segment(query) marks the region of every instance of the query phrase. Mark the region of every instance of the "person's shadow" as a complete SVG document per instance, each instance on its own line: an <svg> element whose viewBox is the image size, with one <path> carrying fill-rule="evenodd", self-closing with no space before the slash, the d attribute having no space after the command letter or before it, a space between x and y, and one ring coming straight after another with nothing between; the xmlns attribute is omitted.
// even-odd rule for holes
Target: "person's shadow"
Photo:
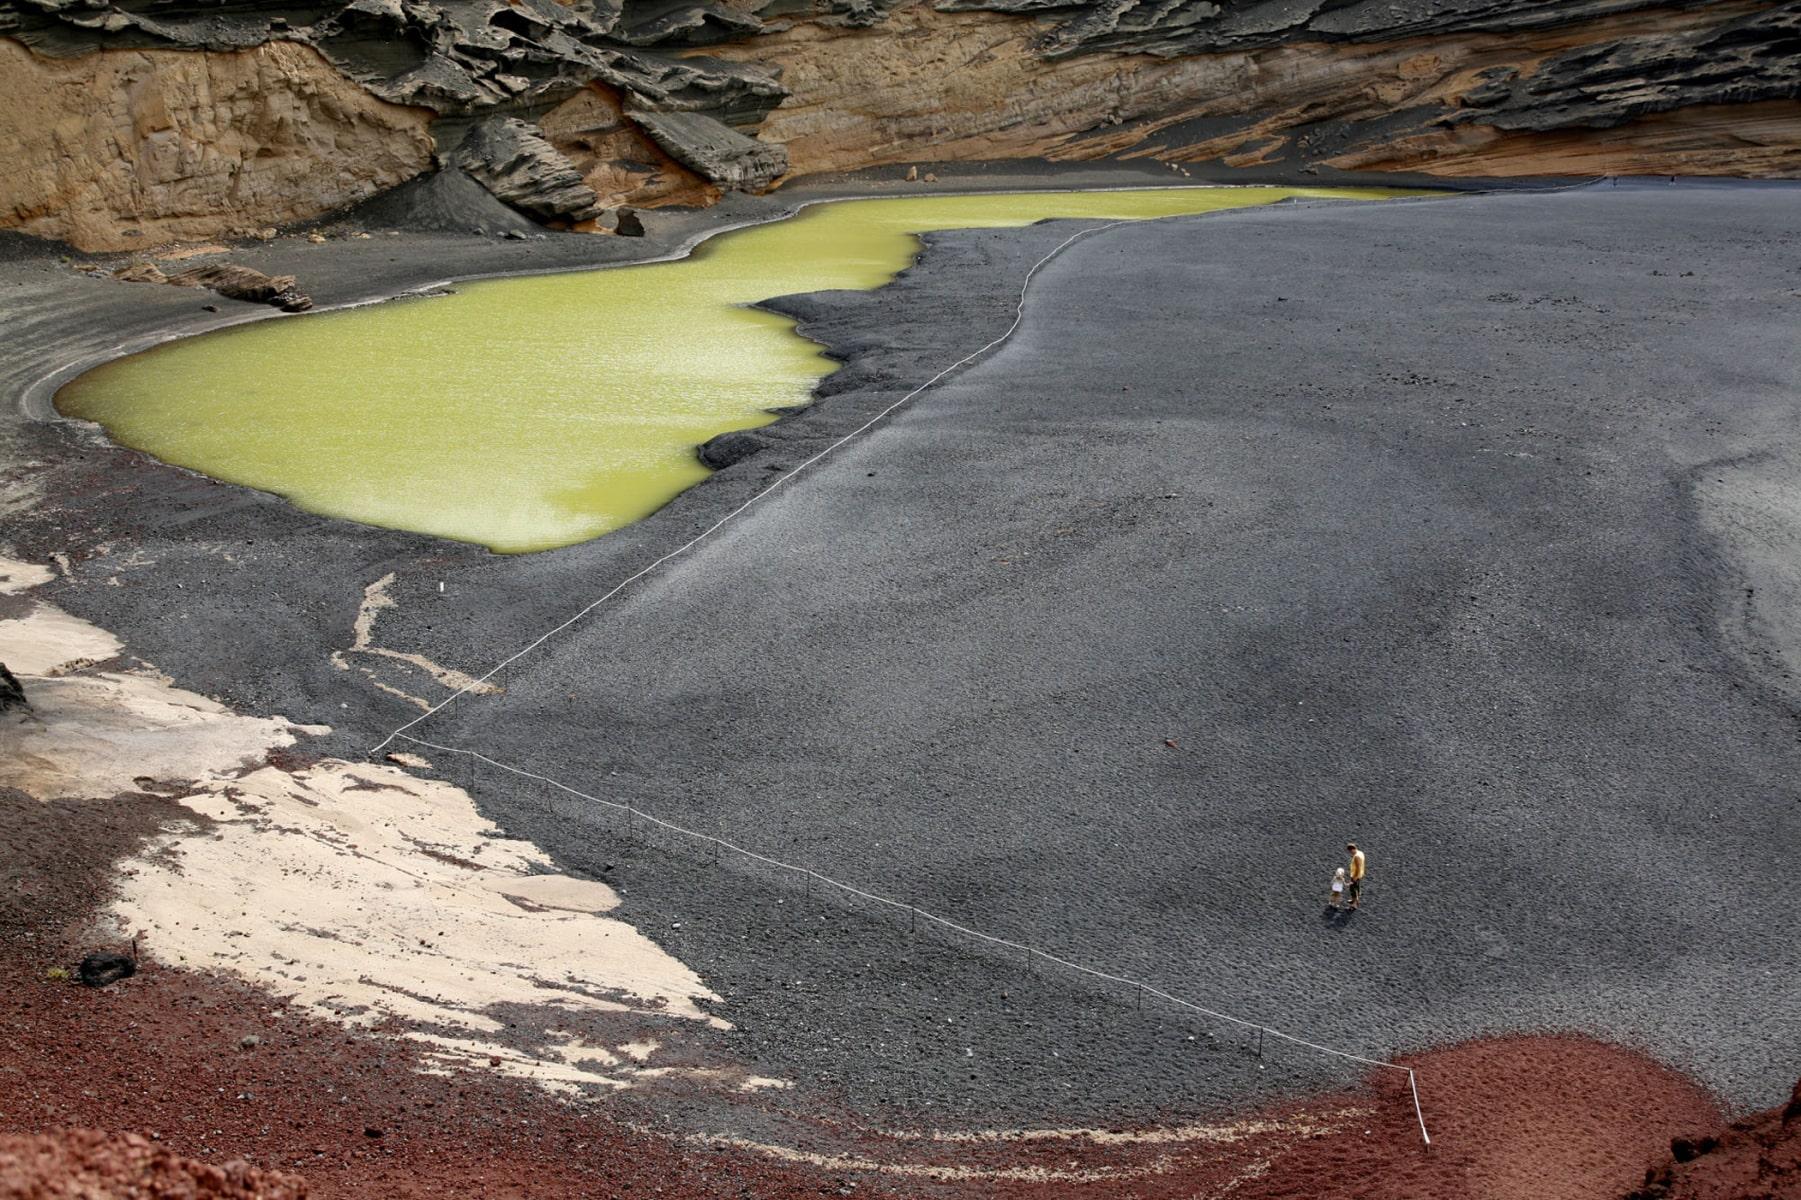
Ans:
<svg viewBox="0 0 1801 1200"><path fill-rule="evenodd" d="M1329 928L1336 930L1347 929L1355 917L1357 911L1346 907L1337 908L1327 905L1324 909L1321 916L1322 923Z"/></svg>

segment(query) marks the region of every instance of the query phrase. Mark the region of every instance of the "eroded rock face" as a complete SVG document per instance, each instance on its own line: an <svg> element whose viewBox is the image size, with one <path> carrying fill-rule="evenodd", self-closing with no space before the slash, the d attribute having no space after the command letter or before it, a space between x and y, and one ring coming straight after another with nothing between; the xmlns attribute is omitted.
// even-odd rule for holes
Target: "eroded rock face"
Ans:
<svg viewBox="0 0 1801 1200"><path fill-rule="evenodd" d="M172 240L209 238L309 218L374 195L419 173L431 163L430 112L383 101L341 74L309 47L284 43L228 52L111 51L67 59L44 59L14 40L0 40L0 225L94 250L124 250Z"/></svg>
<svg viewBox="0 0 1801 1200"><path fill-rule="evenodd" d="M770 115L759 136L786 145L796 175L872 165L1039 156L1079 160L1150 157L1175 163L1408 170L1474 175L1643 173L1801 175L1801 41L1790 32L1801 6L1727 2L1672 11L1595 17L1600 5L1537 5L1508 22L1505 3L1437 4L1447 15L1436 26L1413 19L1402 5L1391 37L1352 17L1368 6L1338 9L1252 35L1248 13L1276 6L1226 6L1194 29L1180 29L1181 7L1126 38L1134 18L1093 4L1087 24L1067 6L1041 22L985 12L902 6L864 30L811 21L726 49L777 65L796 98ZM1108 52L1130 44L1140 53Z"/></svg>
<svg viewBox="0 0 1801 1200"><path fill-rule="evenodd" d="M437 134L440 160L535 219L586 227L606 208L711 203L728 189L763 190L792 175L898 164L1037 157L1422 171L1456 175L1666 173L1801 175L1801 0L853 0L247 0L204 9L180 0L0 0L0 148L31 168L0 186L0 223L94 247L232 232L241 212L264 224L314 215L420 173ZM78 146L65 155L51 130L66 120Z"/></svg>
<svg viewBox="0 0 1801 1200"><path fill-rule="evenodd" d="M642 208L675 205L709 206L724 194L717 184L680 164L649 137L639 125L626 116L619 91L596 82L583 89L542 117L543 134L579 172L602 206L610 207L629 202Z"/></svg>

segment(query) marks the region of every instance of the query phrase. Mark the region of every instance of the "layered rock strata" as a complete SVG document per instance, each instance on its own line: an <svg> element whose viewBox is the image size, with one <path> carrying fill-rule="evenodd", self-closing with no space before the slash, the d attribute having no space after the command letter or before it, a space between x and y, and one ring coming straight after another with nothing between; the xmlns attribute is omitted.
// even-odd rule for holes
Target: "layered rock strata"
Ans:
<svg viewBox="0 0 1801 1200"><path fill-rule="evenodd" d="M1418 170L1470 175L1664 173L1801 174L1801 40L1789 34L1801 5L1723 4L1504 32L1464 28L1392 39L1329 40L1308 36L1189 55L1143 38L1157 53L1070 52L1068 30L983 11L946 12L912 5L889 14L879 28L849 31L813 21L731 49L779 66L795 96L766 120L760 136L786 144L796 173L836 171L871 165L1037 156L1068 160L1140 158L1246 167Z"/></svg>
<svg viewBox="0 0 1801 1200"><path fill-rule="evenodd" d="M787 176L907 163L1030 158L1160 161L1298 172L1321 167L1466 175L1647 173L1801 175L1801 0L1159 0L480 0L252 0L206 9L175 0L0 0L0 148L29 169L0 185L0 224L103 249L311 218L440 166L453 166L529 218L593 229L607 208L710 203L728 189L764 190Z"/></svg>

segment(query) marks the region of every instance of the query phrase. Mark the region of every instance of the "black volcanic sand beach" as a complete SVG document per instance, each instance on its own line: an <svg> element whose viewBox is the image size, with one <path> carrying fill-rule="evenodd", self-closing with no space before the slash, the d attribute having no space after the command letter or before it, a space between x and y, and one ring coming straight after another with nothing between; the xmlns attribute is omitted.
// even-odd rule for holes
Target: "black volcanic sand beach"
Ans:
<svg viewBox="0 0 1801 1200"><path fill-rule="evenodd" d="M469 701L416 729L971 924L1331 1045L1378 1056L1495 1030L1575 1029L1645 1047L1744 1107L1779 1101L1801 1069L1801 959L1788 914L1801 824L1796 686L1801 376L1801 189L1685 183L1362 205L1304 204L1121 226L1080 242L1039 274L1017 337L509 669L505 696ZM481 671L1007 326L1026 269L1082 223L932 236L920 266L882 292L785 300L813 336L850 359L814 409L762 431L771 444L638 525L583 546L517 559L323 520L108 449L89 431L29 426L54 500L15 523L25 555L73 547L75 575L46 590L182 682L248 708L334 724L333 753L366 747L416 712L330 666L368 582L398 573L379 642ZM725 996L720 1049L800 1086L776 1104L840 1106L906 1124L1162 1117L1353 1078L1361 1068L1271 1042L1259 1063L1244 1032L874 908L659 835L640 845L612 812L483 767L473 778L484 813L625 892L624 913ZM1371 852L1370 901L1355 918L1324 916L1325 883L1351 837ZM446 775L469 779L464 761L426 749Z"/></svg>

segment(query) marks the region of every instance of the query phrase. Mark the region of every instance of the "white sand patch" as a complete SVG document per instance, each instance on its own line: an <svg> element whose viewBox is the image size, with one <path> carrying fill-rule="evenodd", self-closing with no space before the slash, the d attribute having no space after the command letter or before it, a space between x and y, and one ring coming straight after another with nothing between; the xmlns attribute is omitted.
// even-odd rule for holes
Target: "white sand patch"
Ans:
<svg viewBox="0 0 1801 1200"><path fill-rule="evenodd" d="M1007 1164L985 1165L875 1157L871 1154L821 1153L734 1137L695 1136L695 1144L726 1144L781 1160L837 1171L867 1172L893 1177L929 1179L941 1182L1035 1182L1090 1183L1156 1176L1193 1167L1193 1154L1206 1148L1234 1146L1256 1138L1278 1137L1291 1141L1321 1137L1335 1131L1365 1110L1347 1109L1321 1116L1197 1123L1138 1131L1073 1128L1068 1129L887 1132L883 1136L899 1139L898 1151L909 1145L1036 1143L1067 1143L1072 1151L1085 1146L1156 1147L1163 1151L1136 1159L1086 1166L1072 1159L1067 1167ZM1220 1194L1269 1171L1268 1159L1254 1158L1239 1166Z"/></svg>
<svg viewBox="0 0 1801 1200"><path fill-rule="evenodd" d="M549 873L551 864L531 843L501 837L460 788L412 777L396 767L326 761L293 774L266 764L269 751L329 729L236 714L211 699L176 687L148 665L99 671L91 663L119 660L125 648L103 629L42 603L0 624L0 658L22 677L32 710L0 717L0 782L42 799L108 797L139 789L146 778L194 789L181 802L203 820L160 838L124 871L111 919L143 935L142 951L158 961L235 975L321 1015L366 1027L397 1019L427 1051L428 1070L475 1064L564 1090L595 1084L618 1087L669 1072L746 1087L746 1073L653 1065L659 1043L642 1039L645 1021L729 1028L700 1005L717 999L693 972L623 921L599 916L620 902L606 885ZM50 570L0 558L0 593L21 594L56 577ZM551 1030L526 1040L506 1030L510 1004L537 1010L529 1024ZM616 1048L589 1031L622 1014Z"/></svg>
<svg viewBox="0 0 1801 1200"><path fill-rule="evenodd" d="M485 880L482 885L503 895L541 907L591 913L603 913L617 907L620 901L616 893L605 884L558 875L536 875L521 877L500 876Z"/></svg>
<svg viewBox="0 0 1801 1200"><path fill-rule="evenodd" d="M23 617L0 621L0 659L17 675L45 676L59 673L65 669L110 659L123 652L122 644L106 631L50 605L38 604Z"/></svg>
<svg viewBox="0 0 1801 1200"><path fill-rule="evenodd" d="M56 576L48 567L19 561L0 555L0 595L17 594L51 581Z"/></svg>
<svg viewBox="0 0 1801 1200"><path fill-rule="evenodd" d="M269 749L294 743L290 721L239 716L204 696L173 687L166 678L150 670L89 671L86 664L115 659L124 648L109 632L42 602L20 618L0 620L0 658L19 676L32 709L0 718L0 785L15 787L41 799L108 797L136 789L139 778L196 784L261 761ZM52 577L40 568L41 577L21 572L12 578ZM0 571L19 566L0 561Z"/></svg>
<svg viewBox="0 0 1801 1200"><path fill-rule="evenodd" d="M597 915L619 902L606 886L547 873L550 862L530 843L504 838L453 785L415 778L393 767L327 761L294 774L269 767L181 802L216 823L208 835L168 838L135 864L114 911L124 928L143 932L145 949L162 961L230 972L353 1024L372 1025L392 1017L430 1030L420 1036L441 1063L475 1063L551 1085L626 1084L643 1072L634 1041L611 1047L567 1034L525 1050L504 1044L505 1020L492 1014L497 1005L528 1005L555 1011L550 1024L565 1026L600 1015L638 1012L728 1027L700 1006L716 999L695 973L624 922Z"/></svg>
<svg viewBox="0 0 1801 1200"><path fill-rule="evenodd" d="M383 647L374 643L374 628L380 612L398 606L388 590L397 576L391 572L366 587L353 628L352 647L332 653L331 661L338 670L350 670L349 656L355 654L380 657L406 664L423 672L452 692L466 691L472 694L496 694L502 689L460 671L445 667L422 655ZM360 667L374 686L428 711L432 705L426 700L383 682L368 667Z"/></svg>
<svg viewBox="0 0 1801 1200"><path fill-rule="evenodd" d="M31 714L10 714L0 726L0 785L15 787L41 799L110 797L126 791L141 790L138 779L201 785L261 761L271 748L289 745L295 740L286 720L241 717L204 697L172 687L154 675L106 672L62 678L22 678L31 705Z"/></svg>

